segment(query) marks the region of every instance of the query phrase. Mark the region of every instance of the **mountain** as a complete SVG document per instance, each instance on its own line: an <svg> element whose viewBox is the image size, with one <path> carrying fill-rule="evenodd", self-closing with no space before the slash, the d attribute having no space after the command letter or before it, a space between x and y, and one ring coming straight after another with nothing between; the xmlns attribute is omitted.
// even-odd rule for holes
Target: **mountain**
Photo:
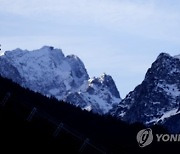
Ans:
<svg viewBox="0 0 180 154"><path fill-rule="evenodd" d="M121 101L118 106L111 111L111 114L115 116L131 123L141 122L147 125L156 124L163 124L167 126L171 127L171 130L177 128L177 124L179 120L171 126L169 125L176 116L176 114L179 118L180 108L180 56L175 56L173 57L165 53L161 53L156 60L148 70L145 76L145 80L126 96L126 98ZM180 129L177 130L180 132Z"/></svg>
<svg viewBox="0 0 180 154"><path fill-rule="evenodd" d="M103 109L103 112L106 113L114 106L118 104L115 102L120 102L120 98L119 93L111 76L104 74L99 78L94 78L90 79L83 84L80 88L79 92L71 93L67 96L66 101L72 102L73 104L80 103L81 103L81 107L82 106L84 102L84 109L89 110L93 109L95 112L99 113L98 108ZM108 102L106 103L103 102Z"/></svg>
<svg viewBox="0 0 180 154"><path fill-rule="evenodd" d="M99 78L92 78L91 80L82 61L78 57L74 55L65 56L61 50L49 46L45 46L40 49L31 51L26 50L16 49L12 51L5 51L4 55L0 56L0 75L9 79L11 79L15 82L19 84L23 87L28 88L34 91L50 97L51 95L59 100L63 100L80 107L83 109L91 110L97 113L102 114L107 113L114 105L118 104L121 100L119 93L113 80L111 76L104 74Z"/></svg>

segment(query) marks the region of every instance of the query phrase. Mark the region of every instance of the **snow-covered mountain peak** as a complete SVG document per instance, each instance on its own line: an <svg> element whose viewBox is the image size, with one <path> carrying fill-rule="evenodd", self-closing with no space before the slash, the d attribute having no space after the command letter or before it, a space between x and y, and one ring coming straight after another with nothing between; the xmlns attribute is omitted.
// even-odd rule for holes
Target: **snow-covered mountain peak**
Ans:
<svg viewBox="0 0 180 154"><path fill-rule="evenodd" d="M104 114L108 113L108 111L118 104L121 100L119 93L113 80L111 76L104 74L100 77L94 77L84 82L80 88L79 87L79 92L71 93L67 98L67 100L72 100L73 103L82 101L83 102L82 105L83 109L91 110L95 112L100 114ZM89 103L84 103L84 102L88 102Z"/></svg>
<svg viewBox="0 0 180 154"><path fill-rule="evenodd" d="M25 54L27 51L26 50L22 50L19 48L16 49L11 51L5 51L4 55L5 55L10 58L17 56L21 56ZM3 56L3 55L2 54L2 56Z"/></svg>
<svg viewBox="0 0 180 154"><path fill-rule="evenodd" d="M148 70L146 74L143 82L139 85L122 100L112 114L118 117L121 117L122 119L131 123L137 122L141 122L145 124L153 124L158 122L164 117L168 118L167 115L172 116L166 113L175 113L179 109L180 99L180 60L165 53L161 53L156 60Z"/></svg>
<svg viewBox="0 0 180 154"><path fill-rule="evenodd" d="M112 80L112 77L111 76L106 74L107 73L103 73L100 78L99 78L101 82L109 82L107 81Z"/></svg>
<svg viewBox="0 0 180 154"><path fill-rule="evenodd" d="M91 87L95 86L97 87L101 87L103 89L107 89L111 92L112 96L117 97L115 98L120 98L120 95L113 79L111 76L104 73L103 74L103 75L99 77L95 77L89 80L89 86Z"/></svg>
<svg viewBox="0 0 180 154"><path fill-rule="evenodd" d="M43 46L42 48L35 50L31 51L18 49L11 51L7 51L4 55L0 56L0 72L1 76L12 79L13 81L18 83L22 86L41 93L47 96L53 96L57 98L71 103L75 105L79 106L84 109L91 109L95 112L100 113L107 113L111 109L113 104L116 104L120 102L120 96L112 77L104 74L99 78L94 78L91 80L83 63L80 58L74 55L69 55L65 56L61 49L56 49L50 46Z"/></svg>
<svg viewBox="0 0 180 154"><path fill-rule="evenodd" d="M57 62L59 61L60 62L64 57L64 55L61 49L54 49L53 47L47 46L43 46L42 48L35 50L32 51L24 50L18 48L14 50L10 51L6 51L4 54L4 55L7 59L8 60L13 60L15 62L21 61L29 59L34 60L32 59L37 60L37 59L40 60L40 58L42 63L42 61L47 62L51 61L49 60L53 61L53 60ZM3 55L2 56L3 58ZM28 64L28 61L27 62Z"/></svg>
<svg viewBox="0 0 180 154"><path fill-rule="evenodd" d="M36 50L30 51L18 49L11 51L6 52L4 55L0 57L0 58L5 60L7 63L12 65L16 70L23 80L22 85L36 91L40 92L46 95L54 95L58 97L56 98L63 99L67 92L67 91L71 90L72 91L79 87L88 77L88 75L85 68L83 63L79 61L77 62L78 57L74 58L72 56L70 60L67 55L67 57L66 58L60 49L54 49L53 47L45 46L41 48ZM2 75L6 73L5 72L1 72ZM11 75L8 77L13 79Z"/></svg>
<svg viewBox="0 0 180 154"><path fill-rule="evenodd" d="M50 58L51 60L55 60L56 62L59 61L59 62L65 58L65 57L61 49L55 49L54 47L48 46L44 46L41 48L36 50L30 51L29 50L29 55L40 58L43 57Z"/></svg>

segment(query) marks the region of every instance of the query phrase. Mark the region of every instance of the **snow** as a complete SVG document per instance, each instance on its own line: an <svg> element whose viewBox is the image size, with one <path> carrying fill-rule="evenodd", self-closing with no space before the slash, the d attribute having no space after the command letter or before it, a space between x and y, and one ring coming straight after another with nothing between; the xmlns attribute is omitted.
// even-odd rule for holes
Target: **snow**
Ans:
<svg viewBox="0 0 180 154"><path fill-rule="evenodd" d="M180 110L179 113L177 108L175 108L171 110L164 113L163 116L157 121L163 121L167 118L171 117L172 116L180 113Z"/></svg>
<svg viewBox="0 0 180 154"><path fill-rule="evenodd" d="M105 79L106 75L104 72L103 74L99 79L102 84Z"/></svg>
<svg viewBox="0 0 180 154"><path fill-rule="evenodd" d="M167 111L163 113L160 113L163 115L159 118L153 118L149 121L146 122L146 125L154 123L153 124L159 123L157 122L161 122L161 123L166 119L170 117L180 113L180 111L178 111L178 108L174 108L174 109Z"/></svg>
<svg viewBox="0 0 180 154"><path fill-rule="evenodd" d="M55 88L50 90L49 89L49 93L53 95L57 95L59 93L59 89Z"/></svg>
<svg viewBox="0 0 180 154"><path fill-rule="evenodd" d="M153 105L157 105L161 103L159 102L153 102L152 101Z"/></svg>
<svg viewBox="0 0 180 154"><path fill-rule="evenodd" d="M33 90L36 90L46 95L47 94L54 95L52 96L61 95L59 91L67 91L71 90L73 91L75 87L70 87L72 86L68 85L74 81L77 86L83 80L85 80L83 78L79 79L78 78L74 79L71 73L73 70L72 66L71 68L71 63L67 61L62 52L63 51L59 49L55 49L52 47L45 46L40 49L31 51L30 51L18 49L11 51L6 52L4 56L0 57L8 60L8 62L16 68L20 74L20 76L24 78L26 82L24 82L25 86ZM55 89L59 86L59 90ZM82 73L86 74L86 71ZM77 60L77 57L73 57L76 58ZM9 77L12 78L14 77Z"/></svg>
<svg viewBox="0 0 180 154"><path fill-rule="evenodd" d="M152 123L158 123L156 122L160 119L158 118L154 118L151 120L146 122L145 124L148 125Z"/></svg>
<svg viewBox="0 0 180 154"><path fill-rule="evenodd" d="M94 80L94 78L91 78L88 80L89 82L90 85Z"/></svg>
<svg viewBox="0 0 180 154"><path fill-rule="evenodd" d="M96 106L98 105L100 110L102 110L104 114L108 112L108 111L113 108L111 107L115 104L118 104L121 100L121 98L117 98L113 96L112 96L111 92L104 88L103 82L101 80L97 80L99 81L99 85L98 83L97 85L92 83L94 79L95 80L99 78L94 78L89 80L87 81L89 82L84 83L82 86L80 90L82 95L83 95L83 97L86 101L87 102L91 102L92 106L98 107ZM88 92L86 91L88 87L89 87L93 88L94 92L93 94L86 93ZM109 98L110 96L110 100L108 100Z"/></svg>
<svg viewBox="0 0 180 154"><path fill-rule="evenodd" d="M46 96L53 96L60 100L65 100L71 94L75 93L81 96L86 103L87 104L84 108L84 104L81 106L81 102L75 102L75 106L77 104L81 107L87 110L95 110L102 113L107 113L111 109L113 105L118 103L122 100L113 96L111 92L108 88L104 81L112 78L104 73L100 78L95 78L89 79L89 76L82 61L78 57L74 55L67 56L65 57L61 49L54 49L53 47L45 46L40 49L31 51L18 49L11 51L6 52L5 54L0 57L0 60L5 59L9 64L14 66L22 79L22 81L17 81L14 77L9 74L9 78L25 87L38 92ZM89 87L93 88L94 92L93 94L88 93L88 89ZM7 70L6 72L0 72L1 73L7 74ZM97 82L93 83L94 79Z"/></svg>
<svg viewBox="0 0 180 154"><path fill-rule="evenodd" d="M180 96L180 91L177 86L176 84L160 84L158 83L157 87L159 87L163 89L167 94L168 95L172 96L173 98L177 98L175 97Z"/></svg>
<svg viewBox="0 0 180 154"><path fill-rule="evenodd" d="M4 54L4 52L0 51L0 56L3 56Z"/></svg>
<svg viewBox="0 0 180 154"><path fill-rule="evenodd" d="M89 79L88 81L84 81L84 83L79 87L78 91L81 92L83 91L84 93L90 85L89 84Z"/></svg>
<svg viewBox="0 0 180 154"><path fill-rule="evenodd" d="M126 112L122 112L117 116L122 117L126 114Z"/></svg>
<svg viewBox="0 0 180 154"><path fill-rule="evenodd" d="M90 95L86 95L86 100L87 100L92 103L92 104L96 106L96 104L100 107L98 108L104 112L102 113L107 113L111 108L112 110L112 106L110 104L106 103L106 101L102 99L104 98L101 98L97 95L91 95L91 97L88 96Z"/></svg>
<svg viewBox="0 0 180 154"><path fill-rule="evenodd" d="M100 78L95 78L95 77L88 80L83 83L78 90L78 94L82 97L85 102L87 102L87 105L84 109L88 106L91 106L91 108L94 112L95 109L96 111L104 114L108 112L111 108L112 110L112 106L116 104L117 105L121 100L121 98L117 98L110 93L112 92L107 89L109 88L105 88L104 81L103 83L101 79L102 75ZM93 91L94 92L87 92L90 86ZM88 108L87 108L88 110L90 109Z"/></svg>
<svg viewBox="0 0 180 154"><path fill-rule="evenodd" d="M87 106L82 109L84 110L91 111L92 110L92 106L90 105Z"/></svg>

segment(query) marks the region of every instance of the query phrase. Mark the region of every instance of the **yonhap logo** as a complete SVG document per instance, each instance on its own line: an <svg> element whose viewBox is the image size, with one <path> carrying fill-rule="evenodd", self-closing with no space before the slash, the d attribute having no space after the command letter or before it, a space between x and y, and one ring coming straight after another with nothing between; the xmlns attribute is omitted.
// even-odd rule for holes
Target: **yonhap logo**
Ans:
<svg viewBox="0 0 180 154"><path fill-rule="evenodd" d="M140 130L137 135L136 138L138 143L141 148L145 147L149 145L153 142L153 135L152 130L151 128L147 128L147 129ZM180 134L154 134L154 141L159 142L180 142Z"/></svg>
<svg viewBox="0 0 180 154"><path fill-rule="evenodd" d="M144 129L138 132L137 137L138 138L136 138L138 143L140 147L144 147L152 143L153 139L153 134L151 129L149 128L145 129Z"/></svg>

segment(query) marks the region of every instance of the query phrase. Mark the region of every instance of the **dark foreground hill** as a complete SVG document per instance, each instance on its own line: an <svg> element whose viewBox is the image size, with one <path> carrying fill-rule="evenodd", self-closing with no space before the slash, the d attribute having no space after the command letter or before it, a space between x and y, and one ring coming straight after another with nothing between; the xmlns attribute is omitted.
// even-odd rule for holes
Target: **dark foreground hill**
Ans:
<svg viewBox="0 0 180 154"><path fill-rule="evenodd" d="M8 154L9 151L21 153L33 152L62 153L73 153L96 154L107 153L111 154L137 153L152 153L163 152L165 153L174 151L179 148L179 144L169 143L158 143L154 142L146 148L139 148L139 147L136 141L136 135L138 131L145 127L140 124L136 124L130 125L115 119L110 116L101 116L88 112L64 102L60 102L53 98L48 98L39 94L23 88L7 79L0 77L0 148L1 146L0 152L5 150ZM154 125L153 132L166 133L164 129Z"/></svg>

